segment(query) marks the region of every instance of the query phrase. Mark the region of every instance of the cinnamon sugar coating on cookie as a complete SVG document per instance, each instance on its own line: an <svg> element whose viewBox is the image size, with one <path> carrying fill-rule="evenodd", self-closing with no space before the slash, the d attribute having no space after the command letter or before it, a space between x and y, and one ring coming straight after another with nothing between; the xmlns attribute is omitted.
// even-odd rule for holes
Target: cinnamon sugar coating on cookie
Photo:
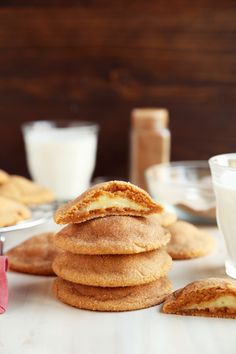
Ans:
<svg viewBox="0 0 236 354"><path fill-rule="evenodd" d="M93 286L110 287L133 286L148 283L156 280L164 276L170 269L172 262L171 257L163 250L155 250L131 255L85 255L73 254L69 252L64 252L55 258L53 265L54 272L60 277L71 282L76 283Z"/></svg>
<svg viewBox="0 0 236 354"><path fill-rule="evenodd" d="M0 196L3 196L19 202L27 205L40 204L47 203L52 201L56 198L51 191L44 187L22 176L13 175L9 177L6 183L0 185Z"/></svg>
<svg viewBox="0 0 236 354"><path fill-rule="evenodd" d="M167 227L171 235L171 239L167 246L167 251L171 256L174 260L189 259L205 256L211 253L215 249L216 245L216 240L208 233L202 230L187 222L183 221L178 221Z"/></svg>
<svg viewBox="0 0 236 354"><path fill-rule="evenodd" d="M55 214L54 217L55 222L59 224L76 223L80 223L94 218L112 215L122 215L141 216L155 213L159 213L163 210L161 206L153 201L149 194L140 188L130 183L119 181L112 181L104 183L98 184L89 189L73 201L58 209Z"/></svg>
<svg viewBox="0 0 236 354"><path fill-rule="evenodd" d="M95 311L128 311L141 309L150 307L162 303L171 290L171 283L167 277L163 277L151 283L138 286L120 287L113 288L103 287L98 287L75 284L59 278L55 279L53 287L53 291L56 297L61 301L73 307Z"/></svg>
<svg viewBox="0 0 236 354"><path fill-rule="evenodd" d="M31 216L31 211L26 206L21 204L16 201L0 196L0 227L5 227L17 224L20 221L27 219Z"/></svg>
<svg viewBox="0 0 236 354"><path fill-rule="evenodd" d="M192 282L182 289L176 291L167 297L162 309L162 312L172 314L199 316L213 317L232 318L236 318L236 282L232 280L220 278L208 278Z"/></svg>
<svg viewBox="0 0 236 354"><path fill-rule="evenodd" d="M169 231L161 227L157 219L156 215L151 215L146 217L112 216L90 220L86 222L78 224L69 224L56 234L54 240L56 246L73 253L82 254L130 254L143 252L159 248L166 245L170 239L170 235Z"/></svg>
<svg viewBox="0 0 236 354"><path fill-rule="evenodd" d="M33 274L38 275L54 275L54 272L52 268L52 263L55 257L60 251L54 246L53 241L54 233L50 232L46 232L41 234L33 236L22 243L16 246L7 252L9 263L9 268L17 272Z"/></svg>

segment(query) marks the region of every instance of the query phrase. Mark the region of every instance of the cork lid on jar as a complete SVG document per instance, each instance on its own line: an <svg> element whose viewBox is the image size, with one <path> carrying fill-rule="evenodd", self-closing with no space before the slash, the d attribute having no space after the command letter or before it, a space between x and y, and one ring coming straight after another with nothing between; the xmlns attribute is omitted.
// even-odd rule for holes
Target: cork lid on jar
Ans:
<svg viewBox="0 0 236 354"><path fill-rule="evenodd" d="M148 129L154 129L160 127L167 127L169 122L169 113L167 109L163 108L136 108L131 111L131 116L132 126L137 128Z"/></svg>

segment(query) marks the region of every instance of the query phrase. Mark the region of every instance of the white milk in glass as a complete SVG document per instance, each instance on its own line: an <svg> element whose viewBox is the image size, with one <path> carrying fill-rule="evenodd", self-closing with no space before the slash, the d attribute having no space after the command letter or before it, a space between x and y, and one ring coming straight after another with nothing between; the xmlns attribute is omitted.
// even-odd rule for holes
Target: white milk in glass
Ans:
<svg viewBox="0 0 236 354"><path fill-rule="evenodd" d="M217 219L220 229L224 236L229 256L232 263L236 266L236 173L235 178L229 173L225 172L220 178L218 183L214 182L214 188L216 196L217 210Z"/></svg>
<svg viewBox="0 0 236 354"><path fill-rule="evenodd" d="M28 128L24 135L28 166L33 179L37 182L51 189L55 194L58 199L63 200L71 199L77 196L89 187L90 182L95 165L97 142L97 131L96 126L84 126L59 128L50 126L47 130L43 124L37 128Z"/></svg>
<svg viewBox="0 0 236 354"><path fill-rule="evenodd" d="M224 237L228 253L228 258L225 263L226 267L226 273L230 276L236 279L236 154L223 154L212 157L209 161L210 166L212 175L213 183L216 198L216 202L217 222L219 227Z"/></svg>

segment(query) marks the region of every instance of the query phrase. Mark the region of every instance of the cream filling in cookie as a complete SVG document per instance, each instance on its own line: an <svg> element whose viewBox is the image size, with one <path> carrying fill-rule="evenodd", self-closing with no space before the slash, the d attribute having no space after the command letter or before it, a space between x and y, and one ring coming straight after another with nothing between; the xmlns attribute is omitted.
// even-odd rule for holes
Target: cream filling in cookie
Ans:
<svg viewBox="0 0 236 354"><path fill-rule="evenodd" d="M148 208L137 203L129 199L121 197L111 197L102 195L98 197L96 201L92 202L87 206L83 208L79 208L81 212L86 212L95 210L99 209L116 208L128 208L136 210L144 210L142 211L148 210Z"/></svg>
<svg viewBox="0 0 236 354"><path fill-rule="evenodd" d="M222 296L212 301L207 301L196 304L185 306L184 305L183 310L201 310L215 308L227 307L236 309L236 297L229 295L225 295L227 296Z"/></svg>

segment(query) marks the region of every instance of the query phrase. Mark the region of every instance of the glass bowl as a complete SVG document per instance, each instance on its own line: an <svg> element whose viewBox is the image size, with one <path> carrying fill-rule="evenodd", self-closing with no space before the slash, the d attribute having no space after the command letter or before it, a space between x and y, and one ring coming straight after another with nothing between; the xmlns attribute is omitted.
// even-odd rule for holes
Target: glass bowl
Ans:
<svg viewBox="0 0 236 354"><path fill-rule="evenodd" d="M211 224L216 222L216 204L210 171L207 161L181 161L164 164L160 164L151 166L145 171L145 175L148 191L155 200L158 201L164 205L166 210L173 211L177 214L178 218L197 223L204 223Z"/></svg>

